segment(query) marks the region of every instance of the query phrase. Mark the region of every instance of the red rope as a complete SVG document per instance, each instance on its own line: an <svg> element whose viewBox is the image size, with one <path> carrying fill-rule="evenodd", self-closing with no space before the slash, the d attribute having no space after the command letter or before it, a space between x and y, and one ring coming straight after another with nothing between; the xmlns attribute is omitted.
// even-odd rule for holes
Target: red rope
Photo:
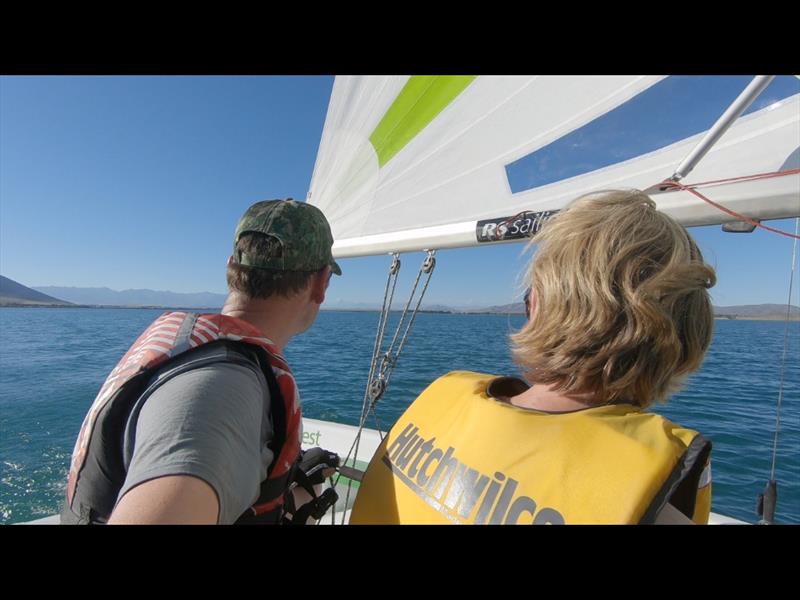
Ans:
<svg viewBox="0 0 800 600"><path fill-rule="evenodd" d="M692 188L708 185L739 181L764 179L789 175L800 173L800 169L793 169L791 170L740 177L693 184L688 186L675 181L667 180L662 182L657 186L668 188L674 188L689 192L721 211L740 220L748 223L756 227L791 238L800 239L800 236L781 230L764 225L760 222L738 213L714 202Z"/></svg>
<svg viewBox="0 0 800 600"><path fill-rule="evenodd" d="M800 174L800 168L775 172L764 173L710 181L691 184L685 187L692 188L701 187L732 182L740 182L745 181L765 179L778 177L796 174Z"/></svg>

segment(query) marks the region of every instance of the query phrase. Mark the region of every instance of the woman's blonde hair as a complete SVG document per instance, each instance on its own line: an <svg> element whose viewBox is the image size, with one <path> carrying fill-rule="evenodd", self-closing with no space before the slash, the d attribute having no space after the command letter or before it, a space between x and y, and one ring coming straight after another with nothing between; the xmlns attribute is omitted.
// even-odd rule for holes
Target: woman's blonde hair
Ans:
<svg viewBox="0 0 800 600"><path fill-rule="evenodd" d="M590 393L597 404L623 400L643 407L665 399L679 389L685 377L699 367L710 344L713 330L713 311L708 291L716 282L715 271L704 262L700 250L684 228L670 217L657 211L655 203L639 190L611 191L584 196L547 222L531 243L539 246L526 276L536 305L528 323L511 337L513 357L531 381L554 385L554 389L570 394Z"/></svg>

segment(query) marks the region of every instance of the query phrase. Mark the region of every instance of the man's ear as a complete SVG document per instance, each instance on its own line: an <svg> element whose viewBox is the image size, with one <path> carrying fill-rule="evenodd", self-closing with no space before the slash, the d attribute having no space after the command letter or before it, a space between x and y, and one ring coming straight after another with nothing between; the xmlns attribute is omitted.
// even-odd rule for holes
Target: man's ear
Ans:
<svg viewBox="0 0 800 600"><path fill-rule="evenodd" d="M331 268L326 266L311 277L311 300L320 305L324 302L326 291L328 287L331 274Z"/></svg>

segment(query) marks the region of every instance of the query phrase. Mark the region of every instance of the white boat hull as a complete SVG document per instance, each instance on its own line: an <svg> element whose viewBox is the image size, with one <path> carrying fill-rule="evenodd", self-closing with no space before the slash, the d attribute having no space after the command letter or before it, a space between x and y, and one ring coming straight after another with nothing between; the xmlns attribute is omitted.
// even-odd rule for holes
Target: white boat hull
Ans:
<svg viewBox="0 0 800 600"><path fill-rule="evenodd" d="M318 446L337 453L344 460L349 454L357 433L358 427L332 422L303 418L303 448L307 449ZM346 524L349 520L350 513L358 488L358 483L342 477L337 484L339 500L330 512L323 517L319 524ZM379 431L365 428L362 432L357 456L349 460L347 464L363 471L380 444L382 435ZM711 512L709 525L747 524L746 522ZM31 525L51 525L59 523L59 515L54 515L25 523Z"/></svg>

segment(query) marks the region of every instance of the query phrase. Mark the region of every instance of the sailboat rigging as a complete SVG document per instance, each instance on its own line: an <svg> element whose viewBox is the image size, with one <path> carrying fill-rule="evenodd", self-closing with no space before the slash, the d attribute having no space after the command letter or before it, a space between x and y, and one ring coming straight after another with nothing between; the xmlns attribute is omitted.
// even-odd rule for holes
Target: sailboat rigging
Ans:
<svg viewBox="0 0 800 600"><path fill-rule="evenodd" d="M393 256L359 425L348 464L355 464L366 419L386 389L388 367L394 368L400 353L382 352L380 345L394 292L400 253L433 250L525 241L549 218L584 193L611 188L641 188L653 197L659 208L687 227L720 223L744 231L759 227L777 234L798 237L768 226L761 221L800 216L800 81L794 77L757 76L748 82L736 77L584 76L481 76L477 77L370 76L336 77L307 200L323 210L332 226L335 258L388 254ZM707 99L708 103L696 118L687 110Z"/></svg>

